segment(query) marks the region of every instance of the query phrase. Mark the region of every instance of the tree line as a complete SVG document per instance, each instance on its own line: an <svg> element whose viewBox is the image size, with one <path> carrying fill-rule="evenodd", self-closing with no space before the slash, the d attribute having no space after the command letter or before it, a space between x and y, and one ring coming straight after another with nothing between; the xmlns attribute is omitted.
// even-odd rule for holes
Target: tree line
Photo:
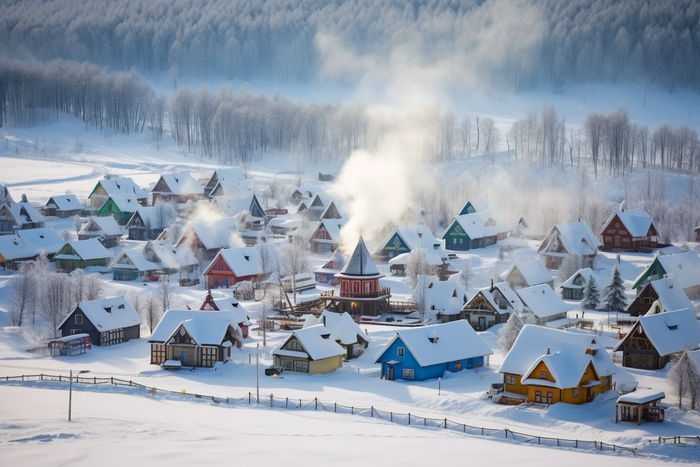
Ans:
<svg viewBox="0 0 700 467"><path fill-rule="evenodd" d="M330 0L206 0L124 0L117 2L105 0L88 0L78 3L67 0L25 0L0 4L0 57L47 62L58 59L91 63L114 70L130 71L134 66L143 73L168 74L172 77L264 79L304 82L315 80L323 64L316 45L320 33L331 33L362 55L375 53L386 57L409 41L416 41L415 52L433 65L451 57L464 58L477 73L481 86L486 83L517 92L543 83L561 86L567 83L611 82L640 78L669 87L700 87L700 8L695 0L590 0L454 1L354 0L346 3ZM527 31L528 48L505 47L497 41L520 30Z"/></svg>

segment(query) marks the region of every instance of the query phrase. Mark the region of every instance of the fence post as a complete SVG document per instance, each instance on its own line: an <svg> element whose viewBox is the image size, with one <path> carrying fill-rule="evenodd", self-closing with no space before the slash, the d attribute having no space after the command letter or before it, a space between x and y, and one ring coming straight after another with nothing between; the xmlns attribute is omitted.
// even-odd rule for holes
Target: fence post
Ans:
<svg viewBox="0 0 700 467"><path fill-rule="evenodd" d="M408 425L412 424L411 423L411 415L412 414L408 413Z"/></svg>
<svg viewBox="0 0 700 467"><path fill-rule="evenodd" d="M373 406L371 406L371 417L373 417L373 413L374 411Z"/></svg>
<svg viewBox="0 0 700 467"><path fill-rule="evenodd" d="M508 436L508 430L506 427L505 432L505 437L507 440Z"/></svg>
<svg viewBox="0 0 700 467"><path fill-rule="evenodd" d="M337 413L337 403L334 403L334 413Z"/></svg>
<svg viewBox="0 0 700 467"><path fill-rule="evenodd" d="M578 448L578 440L575 440L575 447Z"/></svg>
<svg viewBox="0 0 700 467"><path fill-rule="evenodd" d="M351 406L351 414L355 415L354 414L354 407Z"/></svg>
<svg viewBox="0 0 700 467"><path fill-rule="evenodd" d="M444 419L445 429L447 429L447 418Z"/></svg>
<svg viewBox="0 0 700 467"><path fill-rule="evenodd" d="M251 392L249 392L249 406L251 403Z"/></svg>
<svg viewBox="0 0 700 467"><path fill-rule="evenodd" d="M110 376L111 384L114 385L114 379L115 378L111 377Z"/></svg>
<svg viewBox="0 0 700 467"><path fill-rule="evenodd" d="M288 408L288 399L289 401L288 396L285 401L285 408Z"/></svg>
<svg viewBox="0 0 700 467"><path fill-rule="evenodd" d="M270 396L270 407L273 407L274 396L272 393Z"/></svg>
<svg viewBox="0 0 700 467"><path fill-rule="evenodd" d="M315 406L315 410L318 410L318 402L317 397L314 398Z"/></svg>
<svg viewBox="0 0 700 467"><path fill-rule="evenodd" d="M393 422L393 412L390 412L390 421Z"/></svg>
<svg viewBox="0 0 700 467"><path fill-rule="evenodd" d="M537 440L538 438L538 445L542 444L541 443L541 439L538 435Z"/></svg>

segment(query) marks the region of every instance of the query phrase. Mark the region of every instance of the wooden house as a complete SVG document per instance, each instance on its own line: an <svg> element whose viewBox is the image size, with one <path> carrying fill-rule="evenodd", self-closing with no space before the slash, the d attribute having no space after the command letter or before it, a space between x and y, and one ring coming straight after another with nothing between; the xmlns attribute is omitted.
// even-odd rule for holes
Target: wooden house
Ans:
<svg viewBox="0 0 700 467"><path fill-rule="evenodd" d="M658 246L658 232L649 214L642 208L630 210L614 212L611 216L600 229L599 234L602 240L602 248L606 250L619 251L649 251Z"/></svg>
<svg viewBox="0 0 700 467"><path fill-rule="evenodd" d="M113 177L108 173L103 180L99 180L88 197L91 207L97 209L101 207L107 200L110 196L119 195L124 195L135 199L139 205L145 206L148 201L148 194L142 189L130 178Z"/></svg>
<svg viewBox="0 0 700 467"><path fill-rule="evenodd" d="M320 268L314 270L315 280L320 283L336 286L340 283L340 279L336 276L342 269L346 263L347 260L341 252L340 249L336 249L331 258Z"/></svg>
<svg viewBox="0 0 700 467"><path fill-rule="evenodd" d="M320 220L322 216L332 201L328 195L322 191L318 191L308 204L308 209L306 212L308 213L310 220Z"/></svg>
<svg viewBox="0 0 700 467"><path fill-rule="evenodd" d="M141 319L138 313L127 300L118 296L108 298L82 302L70 313L65 317L58 327L63 337L85 333L89 335L92 345L103 346L113 345L140 338L140 331Z"/></svg>
<svg viewBox="0 0 700 467"><path fill-rule="evenodd" d="M212 202L214 206L218 208L222 216L230 218L234 217L240 220L239 230L242 232L248 230L256 232L264 230L270 220L258 199L256 193L251 193L246 195L230 196L218 196L214 197Z"/></svg>
<svg viewBox="0 0 700 467"><path fill-rule="evenodd" d="M331 331L321 324L308 327L295 331L278 347L272 351L275 366L281 367L283 371L289 371L312 374L325 374L330 373L343 366L343 358L348 352L331 337Z"/></svg>
<svg viewBox="0 0 700 467"><path fill-rule="evenodd" d="M493 280L490 287L480 289L472 299L468 300L463 306L460 311L459 317L469 323L475 331L484 331L497 324L503 323L507 322L511 315L517 311L523 311L523 306L522 302L518 296L509 286L507 282L501 282L494 285Z"/></svg>
<svg viewBox="0 0 700 467"><path fill-rule="evenodd" d="M115 220L119 225L124 226L141 206L138 201L134 196L126 195L110 195L103 205L97 209L96 214L101 217L113 216Z"/></svg>
<svg viewBox="0 0 700 467"><path fill-rule="evenodd" d="M500 276L502 280L506 281L512 289L535 286L535 285L546 284L553 288L554 279L544 266L539 258L527 261L517 261L505 272Z"/></svg>
<svg viewBox="0 0 700 467"><path fill-rule="evenodd" d="M268 224L268 228L273 235L284 236L291 236L302 224L302 218L297 214L293 213L289 213L271 219Z"/></svg>
<svg viewBox="0 0 700 467"><path fill-rule="evenodd" d="M64 218L80 215L85 208L81 202L77 198L74 194L68 194L66 195L62 195L52 196L47 202L44 207L46 215L55 217Z"/></svg>
<svg viewBox="0 0 700 467"><path fill-rule="evenodd" d="M0 228L3 230L0 233L11 233L15 230L21 230L41 228L45 227L45 218L36 210L32 204L28 202L25 195L22 195L22 202L11 204L3 204L0 208Z"/></svg>
<svg viewBox="0 0 700 467"><path fill-rule="evenodd" d="M696 350L700 345L700 324L690 309L685 309L673 311L665 311L659 303L655 302L647 314L639 318L630 331L615 347L613 351L621 351L623 356L622 363L624 367L637 368L650 370L661 369L670 362L673 355L684 350Z"/></svg>
<svg viewBox="0 0 700 467"><path fill-rule="evenodd" d="M557 328L566 327L572 323L568 318L568 311L571 311L571 306L565 303L560 296L556 294L550 286L545 284L536 285L536 286L514 289L523 304L523 314L530 313L534 315L539 325Z"/></svg>
<svg viewBox="0 0 700 467"><path fill-rule="evenodd" d="M352 255L341 271L336 276L340 281L340 290L338 294L333 291L321 294L321 298L324 302L325 308L339 313L348 312L355 318L361 315L374 316L390 309L389 302L391 295L390 289L380 285L379 279L385 276L379 272L365 245L364 241L361 236Z"/></svg>
<svg viewBox="0 0 700 467"><path fill-rule="evenodd" d="M441 281L437 276L431 275L419 275L417 283L413 290L412 296L412 300L426 311L429 311L444 322L448 322L459 319L461 309L467 301L467 293L458 280L451 280Z"/></svg>
<svg viewBox="0 0 700 467"><path fill-rule="evenodd" d="M511 234L513 237L538 240L544 238L544 233L539 231L525 216L521 216L515 228Z"/></svg>
<svg viewBox="0 0 700 467"><path fill-rule="evenodd" d="M235 218L224 218L216 220L190 223L175 244L176 246L187 245L200 261L211 261L219 251L230 246L239 239L238 230L238 220Z"/></svg>
<svg viewBox="0 0 700 467"><path fill-rule="evenodd" d="M211 262L205 269L203 273L206 283L205 287L209 289L216 289L220 287L227 288L239 282L246 281L252 281L257 282L265 279L266 275L262 268L257 249L252 247L240 247L242 248L223 249L219 251Z"/></svg>
<svg viewBox="0 0 700 467"><path fill-rule="evenodd" d="M235 297L230 297L222 298L214 300L210 291L208 291L204 301L199 308L200 311L225 311L231 314L233 321L238 325L241 336L244 339L248 337L250 328L253 324L246 310Z"/></svg>
<svg viewBox="0 0 700 467"><path fill-rule="evenodd" d="M291 203L298 204L305 201L309 201L314 198L316 194L323 190L318 186L311 185L307 186L300 186L291 194L289 199Z"/></svg>
<svg viewBox="0 0 700 467"><path fill-rule="evenodd" d="M6 204L10 205L15 203L15 202L9 191L9 190L6 184L2 183L0 183L0 205L5 204Z"/></svg>
<svg viewBox="0 0 700 467"><path fill-rule="evenodd" d="M155 240L165 228L170 226L171 222L175 219L175 214L167 204L158 204L160 205L147 207L140 207L133 214L126 224L124 228L128 233L128 240Z"/></svg>
<svg viewBox="0 0 700 467"><path fill-rule="evenodd" d="M384 346L375 359L375 364L381 364L381 378L389 380L401 379L421 381L440 377L447 371L452 372L481 367L488 364L487 357L494 352L476 333L466 321L459 320L453 322L401 330Z"/></svg>
<svg viewBox="0 0 700 467"><path fill-rule="evenodd" d="M111 256L108 250L96 239L70 241L64 244L64 245L53 258L56 266L56 270L69 273L78 268L85 269L86 267L97 266L104 267L108 265Z"/></svg>
<svg viewBox="0 0 700 467"><path fill-rule="evenodd" d="M50 260L62 248L65 242L58 232L53 228L42 228L38 229L17 230L14 234L0 236L0 267L9 270L17 269L21 263L25 262L34 261L43 251Z"/></svg>
<svg viewBox="0 0 700 467"><path fill-rule="evenodd" d="M112 271L112 277L114 281L150 280L157 275L160 279L160 274L164 274L159 265L147 260L143 254L142 249L136 250L123 250L109 266Z"/></svg>
<svg viewBox="0 0 700 467"><path fill-rule="evenodd" d="M591 269L589 268L584 268L579 270L559 286L561 295L564 300L572 300L579 301L583 299L584 292L592 277L597 285L597 290L600 292L609 280L609 276L607 279L602 277Z"/></svg>
<svg viewBox="0 0 700 467"><path fill-rule="evenodd" d="M621 395L617 400L615 406L615 424L619 421L636 421L639 426L642 420L649 421L662 422L665 417L665 408L659 402L666 397L664 392L651 389L642 389Z"/></svg>
<svg viewBox="0 0 700 467"><path fill-rule="evenodd" d="M387 221L385 225L376 233L373 239L373 243L380 243L391 231L397 227L408 226L415 226L424 224L422 217L425 213L420 208L413 206L407 206L397 219Z"/></svg>
<svg viewBox="0 0 700 467"><path fill-rule="evenodd" d="M244 193L248 191L247 181L243 169L239 167L229 167L216 169L203 188L203 192L205 197L221 196L223 195L228 196L240 194Z"/></svg>
<svg viewBox="0 0 700 467"><path fill-rule="evenodd" d="M151 346L151 364L163 365L171 368L188 367L212 367L218 362L226 362L230 360L232 347L240 348L242 344L242 338L234 318L229 312L224 311L167 310L161 319L148 342Z"/></svg>
<svg viewBox="0 0 700 467"><path fill-rule="evenodd" d="M484 248L496 244L499 239L506 238L510 229L506 227L500 222L496 218L490 211L482 211L457 216L452 222L442 237L445 248L449 250L464 251L473 249Z"/></svg>
<svg viewBox="0 0 700 467"><path fill-rule="evenodd" d="M78 234L78 240L83 240L96 239L100 241L105 248L112 248L118 245L123 235L122 230L112 215L105 217L91 217L87 223L83 225Z"/></svg>
<svg viewBox="0 0 700 467"><path fill-rule="evenodd" d="M310 327L316 325L323 325L330 333L330 338L336 342L347 351L343 357L348 360L356 358L363 354L371 340L347 312L340 314L324 310L318 318L312 315L307 317L304 323L304 328Z"/></svg>
<svg viewBox="0 0 700 467"><path fill-rule="evenodd" d="M612 388L612 377L616 372L616 367L597 335L591 332L568 330L560 330L534 325L525 325L506 357L499 371L504 377L504 394L501 398L501 403L513 404L527 401L544 404L563 402L571 404L582 404L593 401L598 395Z"/></svg>
<svg viewBox="0 0 700 467"><path fill-rule="evenodd" d="M387 261L394 257L404 253L409 253L415 249L420 248L424 250L439 250L446 261L447 256L442 247L442 242L434 236L429 227L424 224L409 226L398 226L393 229L379 242L379 246L372 257L380 261Z"/></svg>
<svg viewBox="0 0 700 467"><path fill-rule="evenodd" d="M337 250L341 243L340 233L342 229L347 223L347 219L324 219L320 221L318 226L311 236L310 241L310 251L315 254L325 254Z"/></svg>
<svg viewBox="0 0 700 467"><path fill-rule="evenodd" d="M467 201L464 206L458 215L474 214L472 213L480 212L491 211L488 200L484 199L475 199Z"/></svg>
<svg viewBox="0 0 700 467"><path fill-rule="evenodd" d="M646 282L667 277L672 277L679 283L690 300L700 298L700 255L696 252L691 250L681 253L666 255L657 255L654 259L637 278L632 288L638 289L644 286Z"/></svg>
<svg viewBox="0 0 700 467"><path fill-rule="evenodd" d="M673 278L669 277L650 281L644 286L639 288L637 295L626 311L632 316L640 316L646 314L652 305L657 301L668 311L674 311L687 308L692 310L694 306L683 290L679 283Z"/></svg>
<svg viewBox="0 0 700 467"><path fill-rule="evenodd" d="M545 265L548 269L558 269L565 257L577 256L582 258L586 267L591 267L598 250L600 243L592 231L585 222L580 221L567 224L556 224L545 237L538 250L538 254L544 259Z"/></svg>
<svg viewBox="0 0 700 467"><path fill-rule="evenodd" d="M150 204L155 205L159 201L182 203L189 201L197 201L204 198L204 189L200 183L195 180L188 172L179 172L181 173L162 174L151 190L150 193L152 199Z"/></svg>

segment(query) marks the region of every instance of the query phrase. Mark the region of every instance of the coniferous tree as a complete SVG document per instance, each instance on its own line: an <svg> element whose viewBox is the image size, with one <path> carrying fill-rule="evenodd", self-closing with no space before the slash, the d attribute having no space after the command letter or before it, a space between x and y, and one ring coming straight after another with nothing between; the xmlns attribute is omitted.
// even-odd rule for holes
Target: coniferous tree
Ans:
<svg viewBox="0 0 700 467"><path fill-rule="evenodd" d="M583 296L581 304L581 308L584 310L589 309L593 310L597 309L600 304L600 296L595 279L592 275L583 292Z"/></svg>
<svg viewBox="0 0 700 467"><path fill-rule="evenodd" d="M616 265L613 269L610 281L603 290L603 309L607 311L625 311L627 307L627 302L625 294L625 287L619 270Z"/></svg>

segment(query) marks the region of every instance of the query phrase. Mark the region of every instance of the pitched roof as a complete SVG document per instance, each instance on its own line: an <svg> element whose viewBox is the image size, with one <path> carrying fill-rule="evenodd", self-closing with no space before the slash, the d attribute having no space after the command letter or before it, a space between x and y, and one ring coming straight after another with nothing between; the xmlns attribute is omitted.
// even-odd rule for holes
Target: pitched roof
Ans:
<svg viewBox="0 0 700 467"><path fill-rule="evenodd" d="M89 221L84 225L79 232L79 234L84 234L114 236L119 236L123 234L121 228L116 221L113 216L98 217L91 217Z"/></svg>
<svg viewBox="0 0 700 467"><path fill-rule="evenodd" d="M204 273L208 272L210 267L217 261L220 256L226 263L234 274L239 277L249 276L263 274L262 266L260 262L257 248L251 247L240 247L242 248L224 249L220 250L207 268Z"/></svg>
<svg viewBox="0 0 700 467"><path fill-rule="evenodd" d="M121 296L114 297L83 302L77 305L76 310L80 309L99 332L122 328L129 327L141 324L141 319L138 313L128 301ZM71 313L58 325L59 329L73 313Z"/></svg>
<svg viewBox="0 0 700 467"><path fill-rule="evenodd" d="M595 255L600 244L598 239L585 222L581 221L577 222L564 224L555 224L539 246L538 253L557 254L554 250L556 242L560 242L564 249L570 255L575 255L586 256Z"/></svg>
<svg viewBox="0 0 700 467"><path fill-rule="evenodd" d="M175 217L174 213L168 212L169 208L168 205L159 205L155 206L139 206L125 226L127 230L134 222L137 217L141 219L144 225L150 229L157 230L162 229L168 226L168 222L170 219Z"/></svg>
<svg viewBox="0 0 700 467"><path fill-rule="evenodd" d="M575 273L559 286L565 288L579 288L583 289L590 281L591 277L594 278L599 289L605 285L609 280L601 276L589 268L582 268ZM580 275L583 279L585 284L581 285L577 285L572 282Z"/></svg>
<svg viewBox="0 0 700 467"><path fill-rule="evenodd" d="M347 223L347 219L341 219L321 219L319 224L319 228L323 227L328 233L331 238L332 243L340 243L340 232ZM322 243L324 239L314 239L314 241Z"/></svg>
<svg viewBox="0 0 700 467"><path fill-rule="evenodd" d="M143 253L143 249L139 249L137 250L123 250L109 266L111 268L125 270L123 269L136 270L141 272L146 271L153 271L161 268L159 265L147 260Z"/></svg>
<svg viewBox="0 0 700 467"><path fill-rule="evenodd" d="M66 243L73 249L80 259L85 260L99 259L110 258L110 253L96 238L85 240L80 240L70 241ZM72 255L60 254L55 257L61 259L66 259L66 257Z"/></svg>
<svg viewBox="0 0 700 467"><path fill-rule="evenodd" d="M424 224L419 225L405 226L397 226L390 231L379 244L381 249L385 248L396 234L399 236L410 250L417 248L431 249L437 246L441 247L442 243L439 239L437 239L428 226Z"/></svg>
<svg viewBox="0 0 700 467"><path fill-rule="evenodd" d="M55 206L56 209L63 211L70 211L75 210L84 209L83 205L74 194L68 194L64 195L51 196L47 202L45 206L48 207Z"/></svg>
<svg viewBox="0 0 700 467"><path fill-rule="evenodd" d="M384 277L379 272L366 247L363 239L360 237L357 245L349 260L341 271L337 276L350 277L355 277L359 276L366 277Z"/></svg>
<svg viewBox="0 0 700 467"><path fill-rule="evenodd" d="M243 169L239 167L230 167L216 170L207 184L208 187L212 182L212 179L216 178L216 182L212 187L212 192L217 191L222 191L224 195L232 195L244 192L248 190L247 181Z"/></svg>
<svg viewBox="0 0 700 467"><path fill-rule="evenodd" d="M137 211L140 207L138 200L134 195L116 194L109 197L121 212L128 213L132 213Z"/></svg>
<svg viewBox="0 0 700 467"><path fill-rule="evenodd" d="M441 310L444 314L458 314L467 300L467 292L457 280L440 281L437 276L427 275L419 275L417 284L413 291L413 298L415 302L424 301L426 308L437 310ZM420 300L419 295L424 293L424 300Z"/></svg>
<svg viewBox="0 0 700 467"><path fill-rule="evenodd" d="M375 363L379 362L381 357L399 337L422 368L442 363L494 354L491 349L477 334L466 320L459 320L448 323L400 330L384 347L375 359Z"/></svg>
<svg viewBox="0 0 700 467"><path fill-rule="evenodd" d="M646 237L653 223L653 221L649 214L642 208L637 209L622 211L616 211L604 225L601 229L601 232L605 230L611 221L617 216L623 224L632 237Z"/></svg>
<svg viewBox="0 0 700 467"><path fill-rule="evenodd" d="M673 278L664 278L656 280L650 282L650 286L655 290L658 296L658 300L667 311L674 311L687 308L693 310L694 306L677 281Z"/></svg>
<svg viewBox="0 0 700 467"><path fill-rule="evenodd" d="M635 333L637 326L641 327L660 355L664 356L684 350L694 350L700 346L700 324L690 309L671 311L642 316L629 333L616 346L612 351L622 350L623 343Z"/></svg>
<svg viewBox="0 0 700 467"><path fill-rule="evenodd" d="M371 342L371 340L362 330L347 312L342 313L337 313L326 310L324 310L318 318L309 314L304 323L304 328L310 327L319 324L324 326L330 333L330 338L344 345L350 345L358 342L358 335L367 342Z"/></svg>
<svg viewBox="0 0 700 467"><path fill-rule="evenodd" d="M104 190L109 196L118 195L123 195L136 196L137 199L144 199L148 197L148 194L142 189L130 178L121 178L123 177L114 178L106 175L104 179L99 181L97 185L101 185Z"/></svg>
<svg viewBox="0 0 700 467"><path fill-rule="evenodd" d="M177 242L178 245L185 241L192 232L197 236L204 247L209 250L223 248L227 248L231 243L231 237L233 233L237 231L237 219L231 217L210 221L190 223Z"/></svg>
<svg viewBox="0 0 700 467"><path fill-rule="evenodd" d="M294 331L290 337L286 340L272 352L273 355L296 356L304 358L309 358L315 361L346 354L346 351L335 340L330 337L330 331L320 324L319 324L298 330ZM293 351L281 349L286 343L295 336L303 347L305 351ZM329 338L323 338L325 334Z"/></svg>
<svg viewBox="0 0 700 467"><path fill-rule="evenodd" d="M199 346L213 346L220 345L231 327L234 333L237 333L238 324L232 314L227 311L171 310L167 310L161 319L148 342L160 343L168 341L176 330L182 325Z"/></svg>
<svg viewBox="0 0 700 467"><path fill-rule="evenodd" d="M26 224L37 223L44 222L44 217L35 209L31 203L25 201L23 202L15 203L11 205L6 205L13 217L16 225L22 226Z"/></svg>
<svg viewBox="0 0 700 467"><path fill-rule="evenodd" d="M693 286L700 285L700 255L696 252L692 250L681 253L666 255L658 255L645 269L637 278L633 288L639 287L647 278L652 267L657 262L662 266L667 276L672 277L685 289Z"/></svg>
<svg viewBox="0 0 700 467"><path fill-rule="evenodd" d="M523 310L524 306L520 298L515 291L512 290L507 282L501 282L493 285L493 288L489 287L482 288L478 291L486 298L493 308L500 313L510 313ZM479 294L477 293L464 307L468 306L471 301ZM501 303L505 302L505 308L501 308Z"/></svg>
<svg viewBox="0 0 700 467"><path fill-rule="evenodd" d="M564 302L559 295L557 295L549 285L543 284L534 286L516 289L516 292L527 308L539 318L545 318L570 311L571 307Z"/></svg>
<svg viewBox="0 0 700 467"><path fill-rule="evenodd" d="M161 175L160 179L151 191L153 193L171 193L175 195L202 194L204 193L204 189L201 184L194 179L190 173L186 172L180 172ZM159 191L155 190L160 180L164 181L170 191Z"/></svg>
<svg viewBox="0 0 700 467"><path fill-rule="evenodd" d="M176 246L169 242L165 241L148 241L143 249L145 253L152 255L155 260L159 263L162 268L167 269L179 269L182 267L199 265L199 261L196 259L189 246L183 244Z"/></svg>
<svg viewBox="0 0 700 467"><path fill-rule="evenodd" d="M518 270L525 280L527 285L531 286L541 284L551 283L554 279L542 263L541 259L537 258L535 259L521 262L517 261L504 273L501 276L505 281L516 268Z"/></svg>
<svg viewBox="0 0 700 467"><path fill-rule="evenodd" d="M482 211L469 214L460 215L456 217L446 232L451 230L455 223L458 223L467 235L472 239L495 236L500 233L504 233L510 231L491 211Z"/></svg>
<svg viewBox="0 0 700 467"><path fill-rule="evenodd" d="M540 361L545 361L549 369L556 373L555 380L555 387L562 388L577 386L589 362L593 363L598 376L609 376L616 373L617 369L608 353L595 333L577 330L562 330L533 325L525 325L516 340L500 368L499 372L525 376L530 374ZM588 349L596 351L596 355L586 354Z"/></svg>
<svg viewBox="0 0 700 467"><path fill-rule="evenodd" d="M263 218L265 215L255 193L251 193L242 195L213 196L214 201L213 202L219 209L223 216L229 217L233 217L244 211L249 212L254 217Z"/></svg>
<svg viewBox="0 0 700 467"><path fill-rule="evenodd" d="M0 236L0 254L7 260L12 260L30 258L36 256L42 251L49 255L57 253L66 242L54 228L38 228L34 229L17 230L14 234Z"/></svg>

